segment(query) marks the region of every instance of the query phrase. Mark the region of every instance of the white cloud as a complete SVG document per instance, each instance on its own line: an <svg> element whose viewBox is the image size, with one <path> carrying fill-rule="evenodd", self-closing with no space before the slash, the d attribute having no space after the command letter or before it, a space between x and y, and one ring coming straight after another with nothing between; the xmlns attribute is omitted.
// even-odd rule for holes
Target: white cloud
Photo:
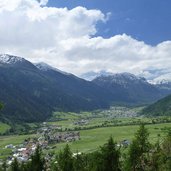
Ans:
<svg viewBox="0 0 171 171"><path fill-rule="evenodd" d="M48 0L0 0L0 52L13 54L25 57L33 62L42 61L46 62L58 68L78 75L90 71L95 71L106 70L112 72L131 72L135 74L141 73L141 71L145 71L147 78L151 73L146 72L149 68L153 68L157 70L168 70L171 66L171 41L162 42L156 46L150 46L141 41L139 41L125 34L121 35L116 35L110 38L106 39L102 37L94 37L97 32L96 24L99 22L106 22L110 17L110 13L104 14L99 10L89 10L83 7L77 7L70 10L66 8L47 7Z"/></svg>
<svg viewBox="0 0 171 171"><path fill-rule="evenodd" d="M40 0L40 5L44 6L47 5L48 1L49 0Z"/></svg>

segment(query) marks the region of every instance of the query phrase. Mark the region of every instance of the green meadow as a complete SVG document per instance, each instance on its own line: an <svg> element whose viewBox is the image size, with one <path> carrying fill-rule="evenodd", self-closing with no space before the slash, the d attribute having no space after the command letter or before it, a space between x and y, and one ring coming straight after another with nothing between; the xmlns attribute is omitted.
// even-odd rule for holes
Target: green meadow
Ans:
<svg viewBox="0 0 171 171"><path fill-rule="evenodd" d="M166 133L168 129L171 129L171 117L161 117L149 118L136 115L136 112L140 110L140 108L131 108L131 109L123 107L116 108L108 110L101 111L87 112L74 113L68 112L69 113L60 112L55 112L50 120L45 123L48 125L62 126L62 131L68 130L67 131L73 130L71 131L76 130L80 132L80 140L72 142L68 142L73 152L83 152L88 153L93 151L97 149L105 143L110 136L112 136L114 140L118 143L123 140L127 140L132 141L133 138L138 128L140 123L144 123L148 129L150 134L149 140L150 138L151 143L155 143L158 139L158 138L162 140ZM35 132L33 133L27 132L28 135L16 135L0 136L0 159L8 156L12 153L12 149L5 149L5 146L9 144L17 145L22 143L25 139L30 137L39 136L36 134L34 134L41 125L40 123L38 124L35 123L27 125ZM58 143L56 144L52 144L53 149L49 150L55 152L59 152L67 143ZM6 132L11 127L8 125L0 123L0 133ZM81 120L84 120L88 123L81 125L77 125L73 123L77 122ZM125 116L125 112L132 117Z"/></svg>
<svg viewBox="0 0 171 171"><path fill-rule="evenodd" d="M138 128L140 123L145 123L149 131L150 135L150 142L155 143L159 137L162 139L165 135L166 130L170 128L171 130L171 123L165 123L166 122L171 122L171 117L160 117L150 118L138 116L138 113L143 107L132 108L120 107L115 107L114 109L99 111L90 112L72 113L63 113L58 112L54 113L52 121L46 123L50 125L55 125L62 126L62 130L68 129L74 130L74 128L81 128L77 130L79 130L81 139L78 141L73 142L69 142L70 148L71 146L72 151L90 152L95 150L105 143L111 135L117 143L125 139L126 139L131 141L135 133ZM88 124L84 125L75 125L73 123L82 119L88 120ZM58 151L64 147L67 143L61 143L59 144L55 144L56 147L55 150ZM137 115L137 116L128 117L123 115L127 112L129 115L133 114Z"/></svg>
<svg viewBox="0 0 171 171"><path fill-rule="evenodd" d="M80 131L80 135L81 139L78 141L68 143L70 146L73 152L81 151L82 152L90 152L95 150L100 146L104 144L111 135L117 143L125 139L130 140L130 142L133 138L136 131L139 127L140 126L116 126L118 127L113 127L99 128L87 130L82 130ZM157 141L158 137L162 140L162 138L167 134L165 134L167 129L171 128L171 123L167 123L163 124L156 124L146 125L147 129L148 128L150 135L150 139L151 143L155 143ZM66 144L67 143L59 143L61 144L56 144L56 151L58 151L63 148Z"/></svg>
<svg viewBox="0 0 171 171"><path fill-rule="evenodd" d="M10 128L11 127L7 124L0 122L0 134L2 134L9 130Z"/></svg>
<svg viewBox="0 0 171 171"><path fill-rule="evenodd" d="M100 128L85 130L81 130L80 133L80 138L82 138L78 141L68 143L70 146L73 152L77 152L77 151L86 153L91 152L97 149L106 142L109 137L112 136L116 142L119 142L125 139L130 140L130 142L133 138L135 133L139 126L132 125L130 126L124 126L108 127ZM11 154L12 150L9 149L5 149L5 146L9 144L17 145L20 144L27 138L37 136L35 135L13 135L8 136L0 136L0 158L2 158L6 157ZM166 130L170 128L171 130L171 123L163 123L161 124L154 124L146 125L149 131L150 134L150 138L149 136L151 142L154 143L157 141L159 134L161 141L165 134ZM67 143L61 143L57 144L53 144L52 146L56 146L54 150L52 151L57 152L61 150L66 144Z"/></svg>

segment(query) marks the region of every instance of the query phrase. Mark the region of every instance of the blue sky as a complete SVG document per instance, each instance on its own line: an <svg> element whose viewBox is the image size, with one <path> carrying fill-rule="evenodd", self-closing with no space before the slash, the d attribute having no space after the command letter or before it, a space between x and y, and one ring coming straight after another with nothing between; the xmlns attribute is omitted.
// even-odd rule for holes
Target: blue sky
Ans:
<svg viewBox="0 0 171 171"><path fill-rule="evenodd" d="M166 79L171 79L171 9L171 0L12 0L0 0L0 53L6 53L24 57L32 62L44 62L66 72L72 73L78 76L88 72L98 72L103 71L115 73L125 72L129 72L134 74L143 76L149 80L156 82Z"/></svg>
<svg viewBox="0 0 171 171"><path fill-rule="evenodd" d="M138 40L142 40L148 44L155 45L163 41L170 40L171 38L171 0L50 0L48 4L49 6L62 7L66 7L71 9L77 6L83 6L89 9L100 9L103 13L112 12L110 18L106 24L98 24L98 35L105 37L110 37L114 35L125 33L133 37Z"/></svg>

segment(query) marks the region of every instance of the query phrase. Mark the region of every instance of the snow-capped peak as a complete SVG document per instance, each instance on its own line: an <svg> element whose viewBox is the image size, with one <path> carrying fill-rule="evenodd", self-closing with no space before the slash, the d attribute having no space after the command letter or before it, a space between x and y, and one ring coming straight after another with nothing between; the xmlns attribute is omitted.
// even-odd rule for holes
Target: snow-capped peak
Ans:
<svg viewBox="0 0 171 171"><path fill-rule="evenodd" d="M113 75L113 73L103 70L102 70L98 72L92 71L85 73L84 73L80 75L79 76L84 79L90 81L91 81L96 78L102 76L106 76Z"/></svg>
<svg viewBox="0 0 171 171"><path fill-rule="evenodd" d="M43 71L47 71L51 70L59 72L66 75L70 75L70 74L62 71L47 64L43 62L41 62L33 64L40 70Z"/></svg>
<svg viewBox="0 0 171 171"><path fill-rule="evenodd" d="M15 56L6 54L0 54L0 63L7 64L15 64L15 63L24 61L26 59L19 57Z"/></svg>
<svg viewBox="0 0 171 171"><path fill-rule="evenodd" d="M124 73L117 73L112 76L117 77L122 77L127 78L131 80L137 79L138 77L132 74L127 72L122 72Z"/></svg>
<svg viewBox="0 0 171 171"><path fill-rule="evenodd" d="M136 80L141 80L145 81L145 78L136 76L136 75L130 73L125 72L121 73L117 73L107 76L102 76L104 75L100 76L101 78L105 77L103 78L107 77L114 80L117 79L117 80L120 79L120 80L124 79L125 81L125 79L129 80L133 80L131 81Z"/></svg>
<svg viewBox="0 0 171 171"><path fill-rule="evenodd" d="M95 81L106 82L115 83L113 84L117 83L115 84L126 85L132 83L141 83L145 84L144 83L146 84L147 82L145 78L136 76L130 73L125 72L123 73L117 73L112 75L106 76L102 76L98 77L95 79L93 80Z"/></svg>

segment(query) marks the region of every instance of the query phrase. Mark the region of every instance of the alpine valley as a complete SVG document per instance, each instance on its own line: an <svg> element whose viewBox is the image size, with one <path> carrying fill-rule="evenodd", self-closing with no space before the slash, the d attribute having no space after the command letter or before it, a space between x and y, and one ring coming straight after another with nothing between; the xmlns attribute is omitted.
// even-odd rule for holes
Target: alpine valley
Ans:
<svg viewBox="0 0 171 171"><path fill-rule="evenodd" d="M129 73L123 73L100 75L91 81L87 81L72 74L61 71L44 63L40 63L34 64L23 58L6 54L2 54L0 57L0 101L5 105L1 113L0 120L10 119L8 120L27 122L43 121L50 117L53 111L77 112L82 111L90 111L98 109L108 109L112 104L123 105L132 105L130 106L150 104L170 94L171 94L171 83L159 84L150 84L145 78L136 76Z"/></svg>

